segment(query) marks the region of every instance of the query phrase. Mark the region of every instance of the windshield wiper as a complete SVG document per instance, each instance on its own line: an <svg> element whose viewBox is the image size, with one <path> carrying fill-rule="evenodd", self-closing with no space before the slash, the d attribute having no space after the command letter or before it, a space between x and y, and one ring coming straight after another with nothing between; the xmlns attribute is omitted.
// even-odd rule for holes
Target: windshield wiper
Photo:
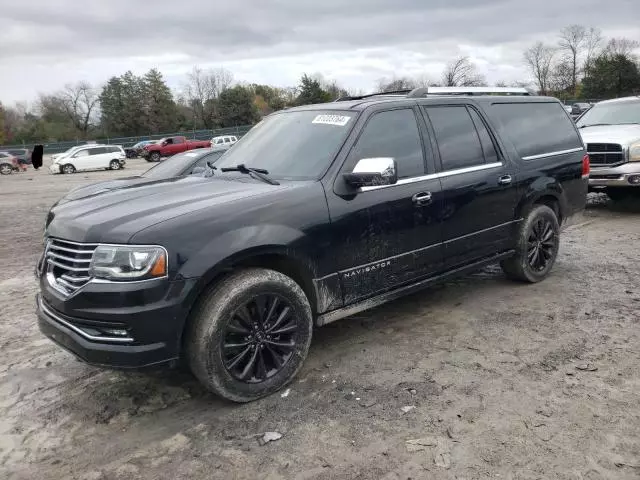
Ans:
<svg viewBox="0 0 640 480"><path fill-rule="evenodd" d="M224 167L220 168L220 172L233 172L235 171L246 174L250 174L251 176L256 177L272 185L279 185L279 182L267 176L268 175L268 171L264 169L258 169L247 167L243 164L240 164L235 167Z"/></svg>

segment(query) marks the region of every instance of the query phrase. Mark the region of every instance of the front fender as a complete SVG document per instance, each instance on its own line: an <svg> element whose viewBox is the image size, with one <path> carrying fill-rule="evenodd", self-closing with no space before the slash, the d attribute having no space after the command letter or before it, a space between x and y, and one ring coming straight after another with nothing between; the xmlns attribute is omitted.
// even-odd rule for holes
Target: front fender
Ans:
<svg viewBox="0 0 640 480"><path fill-rule="evenodd" d="M209 271L221 268L244 257L262 253L284 253L302 255L299 251L306 237L303 232L285 225L269 224L247 226L225 232L209 241L199 250L191 255L187 262L182 265L178 273L182 277L189 278L206 276Z"/></svg>

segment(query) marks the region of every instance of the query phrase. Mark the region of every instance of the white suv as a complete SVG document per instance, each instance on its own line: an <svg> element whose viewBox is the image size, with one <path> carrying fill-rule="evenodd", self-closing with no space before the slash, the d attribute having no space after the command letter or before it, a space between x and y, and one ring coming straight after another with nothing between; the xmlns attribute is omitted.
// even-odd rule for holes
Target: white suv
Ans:
<svg viewBox="0 0 640 480"><path fill-rule="evenodd" d="M229 147L238 141L238 138L235 136L216 136L218 137L213 137L211 141L211 145L212 147L221 146L225 146Z"/></svg>
<svg viewBox="0 0 640 480"><path fill-rule="evenodd" d="M105 169L118 170L124 166L126 162L126 155L124 150L121 146L113 145L87 145L63 154L55 158L50 168L50 173L62 173L69 174L77 171L96 170Z"/></svg>

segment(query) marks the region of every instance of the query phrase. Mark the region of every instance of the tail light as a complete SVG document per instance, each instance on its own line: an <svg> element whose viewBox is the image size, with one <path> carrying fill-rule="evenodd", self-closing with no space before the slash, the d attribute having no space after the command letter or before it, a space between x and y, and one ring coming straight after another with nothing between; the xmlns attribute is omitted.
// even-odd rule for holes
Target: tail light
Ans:
<svg viewBox="0 0 640 480"><path fill-rule="evenodd" d="M590 172L590 158L588 154L583 155L582 164L582 176L583 178L587 178L589 176Z"/></svg>

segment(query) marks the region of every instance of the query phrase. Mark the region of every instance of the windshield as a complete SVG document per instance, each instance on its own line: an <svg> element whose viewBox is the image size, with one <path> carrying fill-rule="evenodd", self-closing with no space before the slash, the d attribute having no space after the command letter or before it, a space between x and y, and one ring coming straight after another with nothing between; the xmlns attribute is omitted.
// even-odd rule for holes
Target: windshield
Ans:
<svg viewBox="0 0 640 480"><path fill-rule="evenodd" d="M297 111L277 113L267 117L255 126L226 153L216 165L218 168L233 167L242 164L250 168L267 170L271 177L294 180L318 179L329 166L335 155L342 145L355 121L356 112L346 111L315 111Z"/></svg>
<svg viewBox="0 0 640 480"><path fill-rule="evenodd" d="M640 101L628 101L626 102L616 102L597 104L584 114L576 123L578 127L600 124L614 125L625 124L640 124Z"/></svg>
<svg viewBox="0 0 640 480"><path fill-rule="evenodd" d="M215 162L224 152L222 151L205 153L201 150L197 151L189 151L169 158L156 165L145 172L141 176L145 178L155 179L170 178L189 173L189 167L202 163L204 167L204 162Z"/></svg>

